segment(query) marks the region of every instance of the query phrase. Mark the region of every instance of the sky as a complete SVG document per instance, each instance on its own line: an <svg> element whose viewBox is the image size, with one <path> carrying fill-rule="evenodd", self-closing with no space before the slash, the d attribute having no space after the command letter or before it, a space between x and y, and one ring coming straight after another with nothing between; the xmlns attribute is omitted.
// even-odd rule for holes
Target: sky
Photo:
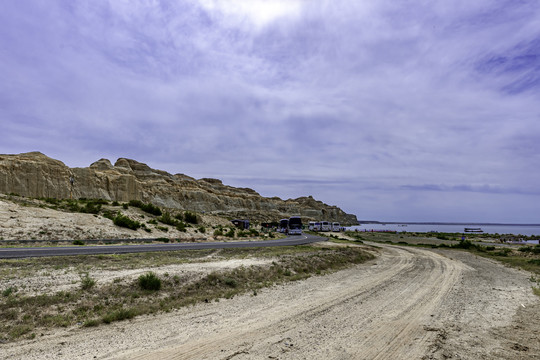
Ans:
<svg viewBox="0 0 540 360"><path fill-rule="evenodd" d="M9 155L37 150L72 167L86 167L98 159L131 158L167 172L220 179L227 185L252 188L262 195L287 199L308 195L358 216L358 220L540 223L540 3L536 0L376 0L138 0L50 0L5 0L0 13L0 153Z"/></svg>

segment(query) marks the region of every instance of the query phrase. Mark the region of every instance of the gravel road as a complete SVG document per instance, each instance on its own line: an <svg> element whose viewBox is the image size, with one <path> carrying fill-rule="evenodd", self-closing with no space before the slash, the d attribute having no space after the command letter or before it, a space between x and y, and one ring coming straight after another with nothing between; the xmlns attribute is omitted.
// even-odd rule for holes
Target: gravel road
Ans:
<svg viewBox="0 0 540 360"><path fill-rule="evenodd" d="M494 262L460 251L435 251L413 248L379 245L377 260L326 276L313 277L307 280L274 287L228 300L199 305L160 315L140 317L133 320L95 328L77 328L65 329L14 344L0 344L0 352L10 359L329 359L540 359L540 299L532 294L528 273L508 268Z"/></svg>

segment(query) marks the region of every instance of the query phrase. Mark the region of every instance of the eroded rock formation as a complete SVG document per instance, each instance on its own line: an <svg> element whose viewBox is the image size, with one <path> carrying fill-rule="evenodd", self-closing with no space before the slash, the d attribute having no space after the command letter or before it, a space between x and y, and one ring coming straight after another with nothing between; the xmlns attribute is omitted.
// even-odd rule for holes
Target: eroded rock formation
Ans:
<svg viewBox="0 0 540 360"><path fill-rule="evenodd" d="M343 224L357 224L356 215L347 214L337 207L327 205L308 196L295 199L283 200L276 197L270 198L263 197L254 190L247 188L237 188L225 185L220 180L205 178L197 180L186 175L178 174L173 175L163 171L153 169L145 164L125 158L118 159L114 165L108 159L100 159L86 168L69 168L63 163L38 152L33 152L15 155L0 155L0 193L15 193L23 196L39 198L98 198L123 202L131 200L139 200L163 207L204 212L231 217L240 217L260 221L273 221L293 215L300 215L306 219L315 219L341 222Z"/></svg>

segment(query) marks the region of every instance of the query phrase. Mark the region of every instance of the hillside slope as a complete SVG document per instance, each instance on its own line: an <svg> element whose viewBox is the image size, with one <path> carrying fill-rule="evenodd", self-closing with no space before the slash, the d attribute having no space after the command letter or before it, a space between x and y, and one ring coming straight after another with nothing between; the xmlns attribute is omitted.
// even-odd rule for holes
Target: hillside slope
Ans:
<svg viewBox="0 0 540 360"><path fill-rule="evenodd" d="M32 152L14 155L0 155L0 193L8 194L13 193L32 198L91 198L121 201L139 200L162 207L200 212L229 217L243 217L258 221L273 221L293 215L299 215L306 219L336 221L348 225L358 223L355 215L347 214L338 207L328 205L314 199L310 196L286 200L275 197L267 198L248 188L238 188L225 185L220 180L204 178L198 180L186 175L178 174L173 175L164 171L153 169L147 165L130 159L119 158L114 165L108 159L101 159L85 168L70 168L60 161L51 158L39 152Z"/></svg>

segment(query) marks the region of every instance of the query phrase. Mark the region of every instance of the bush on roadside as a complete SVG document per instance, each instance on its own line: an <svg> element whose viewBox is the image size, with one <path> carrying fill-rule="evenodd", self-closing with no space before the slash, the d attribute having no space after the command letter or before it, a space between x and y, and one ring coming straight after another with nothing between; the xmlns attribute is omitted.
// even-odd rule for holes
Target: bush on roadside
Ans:
<svg viewBox="0 0 540 360"><path fill-rule="evenodd" d="M218 229L214 230L213 236L223 236L223 232L222 229Z"/></svg>
<svg viewBox="0 0 540 360"><path fill-rule="evenodd" d="M140 276L139 275L138 281L139 287L144 290L153 291L157 291L161 289L161 280L155 273L151 272L148 273Z"/></svg>
<svg viewBox="0 0 540 360"><path fill-rule="evenodd" d="M90 277L88 273L84 275L86 276L81 276L81 289L84 290L88 290L95 286L96 280Z"/></svg>
<svg viewBox="0 0 540 360"><path fill-rule="evenodd" d="M108 324L112 322L126 320L126 319L130 319L136 316L137 314L135 310L133 309L126 309L122 308L113 311L105 315L102 319L103 323ZM91 325L86 325L89 326Z"/></svg>

